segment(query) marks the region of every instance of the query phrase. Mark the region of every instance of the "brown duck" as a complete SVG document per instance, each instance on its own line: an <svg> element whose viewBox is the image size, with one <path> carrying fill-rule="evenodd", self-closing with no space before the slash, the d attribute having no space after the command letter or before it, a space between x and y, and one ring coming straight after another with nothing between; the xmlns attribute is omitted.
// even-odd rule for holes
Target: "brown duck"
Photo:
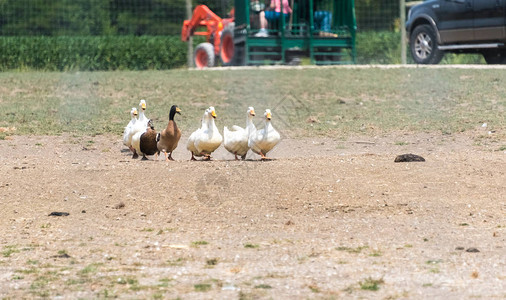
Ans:
<svg viewBox="0 0 506 300"><path fill-rule="evenodd" d="M176 148L181 137L181 131L174 120L175 114L180 114L181 110L177 105L173 105L170 110L169 117L169 121L166 128L162 132L158 134L156 139L157 141L157 145L158 154L162 151L165 155L166 161L173 160L172 155L173 150Z"/></svg>
<svg viewBox="0 0 506 300"><path fill-rule="evenodd" d="M135 134L132 138L132 145L135 151L132 158L137 158L139 154L142 154L143 160L147 160L146 155L154 155L157 151L157 145L156 138L157 134L154 128L153 124L151 120L148 121L148 126L144 132L139 132Z"/></svg>

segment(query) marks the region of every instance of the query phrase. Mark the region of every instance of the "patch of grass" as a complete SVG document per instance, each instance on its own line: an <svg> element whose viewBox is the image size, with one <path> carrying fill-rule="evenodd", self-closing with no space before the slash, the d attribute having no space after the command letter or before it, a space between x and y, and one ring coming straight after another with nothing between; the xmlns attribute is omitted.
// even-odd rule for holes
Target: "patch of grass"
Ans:
<svg viewBox="0 0 506 300"><path fill-rule="evenodd" d="M80 275L89 275L97 272L99 267L103 265L102 263L92 263L87 266L80 271L79 272Z"/></svg>
<svg viewBox="0 0 506 300"><path fill-rule="evenodd" d="M210 80L208 75L195 77L193 73L186 70L172 70L163 72L164 76L158 71L143 71L141 76L135 71L97 72L3 72L0 78L0 86L9 91L22 90L23 92L9 94L5 101L0 102L0 109L3 113L0 127L16 125L16 135L55 135L67 133L77 136L89 136L122 132L130 117L128 110L139 103L131 98L139 98L139 87L152 92L148 101L148 112L156 127L162 126L160 122L167 119L167 109L171 104L172 99L179 99L178 104L185 109L185 118L180 118L180 128L191 128L195 119L201 116L203 105L194 105L206 99L216 99L214 106L220 108L219 114L227 117L223 122L232 124L242 122L238 107L230 104L239 99L255 107L264 107L268 102L283 122L277 123L280 130L302 136L322 135L347 136L364 133L393 132L401 131L454 133L475 129L477 120L487 120L497 133L504 132L504 117L500 112L504 102L493 80L504 77L500 70L477 69L473 75L476 84L464 84L460 76L468 75L469 70L445 69L382 69L378 68L353 70L349 69L315 69L289 70L270 70L254 69L226 71ZM318 116L319 122L313 123L299 122L311 116ZM89 82L106 82L98 88L90 88ZM343 104L335 105L337 99L342 99ZM6 133L0 133L0 139L5 138ZM224 91L219 87L233 87ZM257 85L267 88L256 90ZM192 82L183 86L179 82ZM83 138L83 143L87 142L89 138ZM168 98L162 96L170 94Z"/></svg>
<svg viewBox="0 0 506 300"><path fill-rule="evenodd" d="M271 286L267 284L261 284L257 285L253 288L260 289L272 289L272 286Z"/></svg>
<svg viewBox="0 0 506 300"><path fill-rule="evenodd" d="M117 295L116 295L112 292L107 289L104 290L98 294L101 296L103 296L104 299L113 298L117 298Z"/></svg>
<svg viewBox="0 0 506 300"><path fill-rule="evenodd" d="M383 255L383 253L379 250L374 250L368 255L374 257L379 257Z"/></svg>
<svg viewBox="0 0 506 300"><path fill-rule="evenodd" d="M411 144L408 142L402 141L399 141L395 142L395 145L400 146L405 146Z"/></svg>
<svg viewBox="0 0 506 300"><path fill-rule="evenodd" d="M37 293L42 292L47 288L50 283L58 280L59 279L59 275L57 272L53 271L49 271L36 277L34 281L30 284L30 289L36 291Z"/></svg>
<svg viewBox="0 0 506 300"><path fill-rule="evenodd" d="M212 286L211 284L205 283L194 284L194 290L198 292L206 292L210 290L211 290Z"/></svg>
<svg viewBox="0 0 506 300"><path fill-rule="evenodd" d="M459 226L469 226L469 224L467 223L460 223Z"/></svg>
<svg viewBox="0 0 506 300"><path fill-rule="evenodd" d="M426 264L431 265L438 264L442 262L442 260L440 259L436 259L438 260L428 260L427 259Z"/></svg>
<svg viewBox="0 0 506 300"><path fill-rule="evenodd" d="M506 145L499 147L497 151L506 151Z"/></svg>
<svg viewBox="0 0 506 300"><path fill-rule="evenodd" d="M423 287L431 287L434 285L431 283L426 283L421 286Z"/></svg>
<svg viewBox="0 0 506 300"><path fill-rule="evenodd" d="M142 232L152 232L155 230L152 228L145 228L140 231Z"/></svg>
<svg viewBox="0 0 506 300"><path fill-rule="evenodd" d="M350 253L358 254L361 253L362 250L369 248L366 244L365 246L361 246L354 248L341 246L336 248L336 250L340 251L344 251Z"/></svg>
<svg viewBox="0 0 506 300"><path fill-rule="evenodd" d="M137 279L132 277L127 277L125 278L118 278L112 283L123 285L128 285L131 290L137 291L141 289L141 288Z"/></svg>
<svg viewBox="0 0 506 300"><path fill-rule="evenodd" d="M407 248L411 248L414 246L411 244L405 244L404 247Z"/></svg>
<svg viewBox="0 0 506 300"><path fill-rule="evenodd" d="M168 260L167 263L168 266L182 266L186 261L182 258L178 258L174 260Z"/></svg>
<svg viewBox="0 0 506 300"><path fill-rule="evenodd" d="M172 280L173 279L165 278L161 278L163 279L159 279L159 284L156 286L160 287L164 287L165 288L169 286L169 284Z"/></svg>
<svg viewBox="0 0 506 300"><path fill-rule="evenodd" d="M23 274L35 274L39 272L40 271L36 268L32 268L34 267L27 269L16 270L15 272Z"/></svg>
<svg viewBox="0 0 506 300"><path fill-rule="evenodd" d="M206 245L210 244L206 241L202 240L198 241L196 241L192 242L192 246L195 247L197 247L202 245Z"/></svg>
<svg viewBox="0 0 506 300"><path fill-rule="evenodd" d="M244 248L250 248L254 249L255 248L259 248L259 245L257 244L246 243L245 245L244 243Z"/></svg>
<svg viewBox="0 0 506 300"><path fill-rule="evenodd" d="M360 288L363 290L376 291L380 289L380 285L384 283L383 279L373 279L370 277L363 281L359 282Z"/></svg>
<svg viewBox="0 0 506 300"><path fill-rule="evenodd" d="M210 259L206 260L206 265L210 266L214 266L218 264L218 259L216 258L212 258L214 259Z"/></svg>
<svg viewBox="0 0 506 300"><path fill-rule="evenodd" d="M84 278L80 278L76 279L72 278L71 279L67 279L65 282L65 285L70 286L77 285L81 285L86 283L90 281L89 280Z"/></svg>
<svg viewBox="0 0 506 300"><path fill-rule="evenodd" d="M20 251L21 250L17 249L17 246L13 245L9 245L11 246L4 246L4 248L2 252L2 256L5 257L9 257L13 254L15 253L19 253Z"/></svg>

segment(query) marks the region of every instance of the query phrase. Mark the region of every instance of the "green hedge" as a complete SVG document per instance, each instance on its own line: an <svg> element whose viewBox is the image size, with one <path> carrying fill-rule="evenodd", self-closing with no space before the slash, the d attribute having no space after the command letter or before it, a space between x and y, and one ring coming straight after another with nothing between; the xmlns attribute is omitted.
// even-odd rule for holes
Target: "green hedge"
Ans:
<svg viewBox="0 0 506 300"><path fill-rule="evenodd" d="M397 64L401 63L400 32L384 31L366 31L357 33L356 41L357 57L357 64ZM485 62L481 54L455 54L447 53L441 63L442 64L484 64ZM409 48L408 46L407 53L407 63L414 63L410 55Z"/></svg>
<svg viewBox="0 0 506 300"><path fill-rule="evenodd" d="M179 37L151 36L136 37L132 36L108 36L104 37L0 37L0 70L29 69L53 71L80 70L84 71L95 70L131 70L164 69L178 68L186 64L186 58L187 44L181 41Z"/></svg>
<svg viewBox="0 0 506 300"><path fill-rule="evenodd" d="M181 41L179 36L137 36L68 37L0 37L0 71L11 70L34 70L57 71L78 70L82 71L105 70L157 70L178 68L186 65L187 43ZM358 64L400 64L400 33L385 31L383 32L358 32L356 42ZM464 64L485 63L481 55L463 55L447 54L441 64L448 64L455 63ZM411 58L408 50L408 63L413 63ZM203 41L197 37L193 41L197 43Z"/></svg>

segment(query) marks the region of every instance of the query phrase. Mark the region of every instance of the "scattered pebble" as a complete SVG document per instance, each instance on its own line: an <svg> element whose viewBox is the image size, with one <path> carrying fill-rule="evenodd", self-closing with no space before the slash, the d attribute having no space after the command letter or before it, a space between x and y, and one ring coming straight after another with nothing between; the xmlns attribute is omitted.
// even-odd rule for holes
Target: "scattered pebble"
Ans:
<svg viewBox="0 0 506 300"><path fill-rule="evenodd" d="M72 257L68 254L66 253L62 253L57 255L52 256L52 258L70 258Z"/></svg>
<svg viewBox="0 0 506 300"><path fill-rule="evenodd" d="M125 207L125 204L122 202L121 202L113 207L115 208L113 209L121 209Z"/></svg>
<svg viewBox="0 0 506 300"><path fill-rule="evenodd" d="M67 216L70 214L67 212L52 212L47 216Z"/></svg>
<svg viewBox="0 0 506 300"><path fill-rule="evenodd" d="M399 155L395 158L394 162L422 162L426 160L422 157L418 155L412 154L401 154L403 155Z"/></svg>
<svg viewBox="0 0 506 300"><path fill-rule="evenodd" d="M475 253L480 252L477 248L471 247L472 248L468 248L466 251L466 252Z"/></svg>

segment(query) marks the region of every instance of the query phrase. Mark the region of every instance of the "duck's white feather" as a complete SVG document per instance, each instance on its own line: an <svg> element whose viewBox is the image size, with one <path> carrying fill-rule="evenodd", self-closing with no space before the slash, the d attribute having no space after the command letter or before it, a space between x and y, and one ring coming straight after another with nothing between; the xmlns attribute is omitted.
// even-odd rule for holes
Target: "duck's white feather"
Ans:
<svg viewBox="0 0 506 300"><path fill-rule="evenodd" d="M236 156L240 156L244 159L249 149L248 142L249 136L252 132L256 131L255 125L253 123L252 119L255 113L253 107L249 107L247 113L246 126L245 128L235 125L232 126L232 130L230 130L225 125L224 130L224 145L225 149Z"/></svg>
<svg viewBox="0 0 506 300"><path fill-rule="evenodd" d="M206 129L208 125L207 121L209 112L208 113L208 109L206 109L201 120L201 127L194 131L190 136L187 142L187 150L189 150L195 156L202 156L198 152L195 143L197 136L199 136L201 131Z"/></svg>
<svg viewBox="0 0 506 300"><path fill-rule="evenodd" d="M275 130L270 121L271 117L271 113L269 109L267 109L264 115L265 116L264 123L265 125L263 129L257 130L251 134L248 141L248 145L254 153L261 155L263 154L264 156L276 146L279 142L281 138L279 133Z"/></svg>
<svg viewBox="0 0 506 300"><path fill-rule="evenodd" d="M137 110L134 106L131 110L130 115L131 113L131 119L129 123L127 125L124 130L123 139L123 144L128 147L132 146L131 145L133 133L132 135L133 126L134 127L137 120L136 115L137 117Z"/></svg>
<svg viewBox="0 0 506 300"><path fill-rule="evenodd" d="M142 124L147 127L148 126L149 118L147 118L145 114L146 106L146 102L143 98L139 103L139 116L138 121Z"/></svg>
<svg viewBox="0 0 506 300"><path fill-rule="evenodd" d="M215 124L214 118L215 120L216 115L214 107L209 107L209 113L207 116L207 126L203 128L196 137L194 143L197 153L209 155L217 149L221 145L223 138Z"/></svg>
<svg viewBox="0 0 506 300"><path fill-rule="evenodd" d="M142 153L140 149L140 141L141 135L146 131L137 131L132 137L132 143L131 145L134 150L135 148L136 153L142 155Z"/></svg>

